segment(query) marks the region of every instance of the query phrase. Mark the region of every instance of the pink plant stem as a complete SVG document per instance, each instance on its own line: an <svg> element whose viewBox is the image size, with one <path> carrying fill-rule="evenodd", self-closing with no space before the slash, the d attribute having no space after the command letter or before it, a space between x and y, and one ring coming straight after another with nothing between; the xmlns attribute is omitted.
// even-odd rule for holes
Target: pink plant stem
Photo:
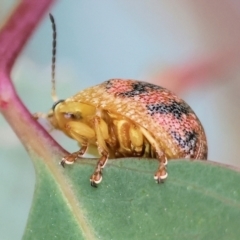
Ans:
<svg viewBox="0 0 240 240"><path fill-rule="evenodd" d="M57 151L64 152L64 151L51 137L32 116L32 115L27 109L19 98L12 83L10 75L12 67L18 55L19 55L25 44L30 37L35 28L54 0L43 0L39 1L29 0L22 0L16 8L0 32L0 111L23 143L27 150L30 150L39 155L44 157L42 152L50 152L53 145Z"/></svg>

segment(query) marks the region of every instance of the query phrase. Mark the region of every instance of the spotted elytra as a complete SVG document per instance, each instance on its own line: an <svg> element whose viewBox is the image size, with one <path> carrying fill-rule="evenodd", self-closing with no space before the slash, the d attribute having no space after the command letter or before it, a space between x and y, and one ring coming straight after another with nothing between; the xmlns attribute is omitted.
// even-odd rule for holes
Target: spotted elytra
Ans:
<svg viewBox="0 0 240 240"><path fill-rule="evenodd" d="M47 117L54 128L62 131L68 136L76 140L81 146L80 150L63 157L60 163L63 167L67 164L72 164L79 158L83 156L89 145L93 145L97 147L100 157L97 163L95 170L90 178L91 186L95 187L102 181L102 170L106 164L108 158L131 157L146 157L155 158L159 161L159 165L153 178L159 183L166 179L168 174L166 168L167 161L171 159L186 158L207 160L207 142L204 130L199 120L191 108L183 100L178 98L174 93L162 87L145 82L126 79L112 79L95 86L86 89L67 99L58 101L55 92L55 67L56 45L56 28L53 16L50 14L53 31L52 83L52 97L55 103Z"/></svg>

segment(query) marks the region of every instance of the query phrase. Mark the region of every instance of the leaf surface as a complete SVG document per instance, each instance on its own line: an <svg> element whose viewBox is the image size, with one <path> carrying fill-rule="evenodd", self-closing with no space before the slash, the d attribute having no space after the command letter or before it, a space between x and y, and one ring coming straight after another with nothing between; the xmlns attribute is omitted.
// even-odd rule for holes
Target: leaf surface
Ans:
<svg viewBox="0 0 240 240"><path fill-rule="evenodd" d="M239 239L240 233L239 223L240 215L240 173L225 167L210 162L178 160L170 162L168 166L169 177L164 184L156 184L153 179L153 175L158 165L157 160L122 159L118 160L110 160L104 170L102 182L97 189L90 186L89 178L97 161L93 160L82 160L61 170L67 189L58 182L52 172L39 160L35 161L37 173L37 181L33 204L23 239L172 239Z"/></svg>

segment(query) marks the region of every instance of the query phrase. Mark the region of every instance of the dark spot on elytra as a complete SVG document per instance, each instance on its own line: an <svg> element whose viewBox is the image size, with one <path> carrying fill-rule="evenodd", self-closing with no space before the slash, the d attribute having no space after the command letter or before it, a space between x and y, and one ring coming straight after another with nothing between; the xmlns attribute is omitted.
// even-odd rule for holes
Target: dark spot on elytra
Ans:
<svg viewBox="0 0 240 240"><path fill-rule="evenodd" d="M190 155L190 157L194 157L194 154L196 150L196 145L198 140L197 133L194 131L186 131L184 134L184 136L181 136L178 132L174 131L171 132L172 137L176 140L177 144L184 150L186 154Z"/></svg>
<svg viewBox="0 0 240 240"><path fill-rule="evenodd" d="M171 114L176 118L180 120L183 114L187 115L188 114L192 111L191 110L189 106L186 103L182 102L170 101L172 102L166 103L168 104L162 103L155 103L146 105L146 107L148 111L148 113L152 116L155 114L159 113L160 114Z"/></svg>
<svg viewBox="0 0 240 240"><path fill-rule="evenodd" d="M132 90L123 93L119 93L118 96L131 97L137 96L141 94L147 94L150 92L148 91L157 90L163 89L162 87L152 84L144 82L133 82L132 85Z"/></svg>
<svg viewBox="0 0 240 240"><path fill-rule="evenodd" d="M104 82L105 86L106 89L110 89L112 87L113 83L114 80L108 80Z"/></svg>
<svg viewBox="0 0 240 240"><path fill-rule="evenodd" d="M128 97L133 97L141 94L145 94L147 95L150 91L159 90L165 89L161 87L156 85L144 82L136 81L132 81L132 83L130 83L128 82L128 86L130 90L125 92L120 92L116 94L117 96ZM106 89L109 89L113 87L114 85L114 81L119 81L114 79L113 79L105 82L105 85ZM123 79L122 81L124 81ZM129 80L125 80L127 81Z"/></svg>

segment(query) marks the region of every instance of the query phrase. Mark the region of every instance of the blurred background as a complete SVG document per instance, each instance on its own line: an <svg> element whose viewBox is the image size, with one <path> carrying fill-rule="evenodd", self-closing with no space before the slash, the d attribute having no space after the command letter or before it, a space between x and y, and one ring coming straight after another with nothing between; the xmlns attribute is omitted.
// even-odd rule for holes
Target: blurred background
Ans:
<svg viewBox="0 0 240 240"><path fill-rule="evenodd" d="M85 88L102 82L110 78L128 78L147 81L166 87L175 92L190 104L200 119L205 128L209 144L209 159L238 167L240 167L240 153L239 142L240 130L239 126L240 114L239 110L240 102L239 96L240 88L240 2L236 0L219 0L215 1L199 0L166 1L150 0L141 1L133 0L100 0L96 1L76 0L62 1L57 2L50 11L55 16L58 34L57 61L57 95L62 99L66 98ZM1 115L0 116L0 227L0 239L21 239L27 219L34 190L35 178L34 168L25 150L11 129ZM12 74L18 93L31 112L46 112L52 107L51 93L51 54L52 34L51 25L47 13L14 66ZM0 0L0 27L12 9L17 1L9 0ZM56 132L52 132L53 136L70 151L77 150L77 144ZM49 130L48 123L42 122Z"/></svg>

